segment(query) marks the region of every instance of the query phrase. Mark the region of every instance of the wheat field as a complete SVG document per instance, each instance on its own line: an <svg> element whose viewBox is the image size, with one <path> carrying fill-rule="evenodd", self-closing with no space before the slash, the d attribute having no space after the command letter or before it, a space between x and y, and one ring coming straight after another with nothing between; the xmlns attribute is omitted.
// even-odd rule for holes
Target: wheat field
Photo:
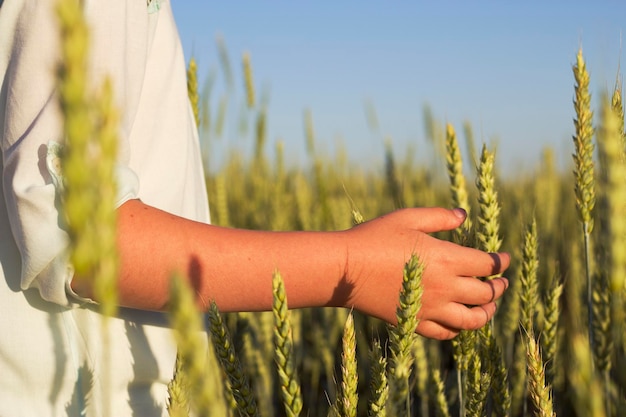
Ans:
<svg viewBox="0 0 626 417"><path fill-rule="evenodd" d="M289 230L344 230L397 208L419 206L463 207L470 213L462 228L437 237L488 251L508 251L513 260L506 274L511 283L492 322L479 331L465 331L452 341L428 340L414 333L421 294L421 264L413 257L405 266L402 292L398 295L398 326L391 326L357 312L334 308L290 310L279 270L273 277L274 307L269 313L220 313L214 304L202 317L194 309L189 291L176 276L172 280L171 322L179 350L175 376L169 386L169 415L312 416L626 416L626 367L624 317L626 286L626 141L621 83L599 97L599 108L592 108L584 56L579 50L572 69L572 164L562 171L557 168L555 151L547 147L535 171L505 180L499 173L497 152L485 144L476 145L470 123L462 127L462 141L454 126L430 119L434 156L445 170L417 163L408 149L405 158L397 158L388 141L381 141L381 168L356 166L341 151L330 157L317 150L313 114L305 112L304 121L308 163L295 165L285 158L283 142L269 143L266 132L267 108L256 96L250 54L243 54L247 134L254 150L250 158L233 151L218 168L208 167L206 181L214 224L252 229ZM111 162L115 155L114 128L117 116L110 105L110 88L106 83L97 108L103 122L93 129L82 114L86 97L71 93L84 90L82 51L69 53L59 80L71 152L63 158L66 185L65 208L72 238L73 262L95 273L104 315L115 314L115 257L103 262L80 248L97 246L99 253L108 252L113 241L114 209L105 207L95 218L85 220L80 211L94 203L93 184L83 183L80 150L92 145L79 143L81 137L93 137L102 150L100 160L86 162L101 167L97 185L111 185ZM206 153L223 132L226 105L212 106L211 88L198 85L197 67L192 59L188 69L188 90ZM80 16L69 6L60 9L65 46L87 49L71 40L83 37ZM201 353L198 329L204 329L211 342L208 358ZM88 236L109 236L94 243Z"/></svg>
<svg viewBox="0 0 626 417"><path fill-rule="evenodd" d="M554 150L546 148L536 171L511 179L500 179L496 152L485 145L475 146L470 124L464 125L464 142L457 138L455 127L434 119L428 122L434 127L435 154L447 168L447 177L409 159L398 161L388 142L381 145L384 156L380 170L352 166L342 154L332 157L316 153L313 118L306 112L304 122L309 161L308 167L290 168L279 141L269 156L264 129L265 108L255 105L249 56L243 55L250 116L257 126L252 135L255 152L248 160L234 152L224 165L206 178L214 223L243 228L283 230L341 230L396 208L412 206L464 207L471 215L461 229L439 237L489 251L507 250L514 260L507 274L512 284L491 324L477 332L464 332L451 342L429 340L354 312L338 309L286 310L288 295L275 283L275 309L272 313L225 314L224 321L247 381L243 392L252 393L257 400L254 410L230 397L239 375L218 389L226 399L216 401L235 415L353 415L566 416L619 416L626 412L624 337L623 320L625 231L622 225L626 207L624 158L625 144L621 84L601 98L601 108L591 109L589 78L581 50L573 69L572 165L563 173L556 167ZM407 282L419 283L419 267L408 264L405 271ZM399 307L416 308L419 298L399 294ZM199 121L211 138L211 123ZM192 61L189 80L194 80Z"/></svg>

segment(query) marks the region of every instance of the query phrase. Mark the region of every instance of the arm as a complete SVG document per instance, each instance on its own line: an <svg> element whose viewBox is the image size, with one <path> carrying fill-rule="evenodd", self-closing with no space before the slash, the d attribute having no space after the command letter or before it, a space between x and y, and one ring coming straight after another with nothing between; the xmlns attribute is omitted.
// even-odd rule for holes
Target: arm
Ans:
<svg viewBox="0 0 626 417"><path fill-rule="evenodd" d="M121 260L119 289L121 303L126 306L145 309L163 309L167 306L170 272L177 270L187 275L198 296L198 304L203 307L214 299L222 311L269 310L272 302L271 280L273 271L279 269L284 278L291 307L330 306L351 307L393 323L405 263L414 252L426 265L423 281L424 289L418 332L428 337L451 338L461 329L482 327L495 314L495 300L502 295L508 284L503 277L485 283L472 277L490 275L504 271L510 262L507 254L488 254L433 238L428 233L457 228L463 221L466 215L461 211L432 208L400 210L345 231L333 232L268 232L226 228L190 221L150 207L136 199L121 205L119 212L118 238ZM81 295L91 296L91 288L73 288Z"/></svg>

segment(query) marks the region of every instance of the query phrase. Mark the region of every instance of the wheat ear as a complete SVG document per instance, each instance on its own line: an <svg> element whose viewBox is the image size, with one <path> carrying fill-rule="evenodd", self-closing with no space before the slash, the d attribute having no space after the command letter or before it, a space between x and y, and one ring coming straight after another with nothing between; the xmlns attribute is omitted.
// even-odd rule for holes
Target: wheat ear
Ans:
<svg viewBox="0 0 626 417"><path fill-rule="evenodd" d="M535 415L538 417L557 417L553 410L553 405L551 392L551 388L546 382L544 367L539 346L536 341L532 331L529 331L527 339L527 353L528 363L529 389L531 398L535 407Z"/></svg>
<svg viewBox="0 0 626 417"><path fill-rule="evenodd" d="M211 411L211 397L206 377L206 346L202 332L202 323L201 316L196 306L192 290L183 278L175 274L171 280L169 308L169 314L178 348L178 362L175 370L176 374L174 381L170 383L170 401L168 405L168 409L184 410L187 406L185 397L188 390L193 409L200 415L208 415Z"/></svg>
<svg viewBox="0 0 626 417"><path fill-rule="evenodd" d="M219 360L228 378L239 411L242 415L249 416L258 416L258 410L254 396L250 387L248 378L244 372L240 362L235 352L231 338L215 302L211 302L210 308L208 314L209 327L212 341Z"/></svg>
<svg viewBox="0 0 626 417"><path fill-rule="evenodd" d="M196 125L198 128L200 125L199 98L198 88L197 67L196 59L192 57L189 62L187 69L187 87L188 97L190 102Z"/></svg>
<svg viewBox="0 0 626 417"><path fill-rule="evenodd" d="M576 116L574 121L575 133L573 139L575 147L575 152L573 156L575 165L574 173L576 202L580 221L582 222L585 266L585 274L587 281L587 298L589 338L592 347L594 343L593 334L592 292L591 249L590 236L594 226L592 213L595 203L595 187L593 154L594 148L593 141L593 128L592 124L593 114L590 106L589 77L583 56L582 49L579 49L573 70L576 83L574 105Z"/></svg>
<svg viewBox="0 0 626 417"><path fill-rule="evenodd" d="M491 384L491 379L489 373L481 372L481 360L479 355L474 355L470 357L468 364L466 405L465 409L467 417L482 417L486 404L487 395Z"/></svg>
<svg viewBox="0 0 626 417"><path fill-rule="evenodd" d="M341 382L340 397L338 403L342 416L349 417L356 417L358 401L358 380L356 350L356 337L354 325L354 320L351 311L345 323L342 341L341 370L342 379Z"/></svg>
<svg viewBox="0 0 626 417"><path fill-rule="evenodd" d="M545 315L544 326L541 339L544 358L546 365L546 381L551 384L554 380L556 373L556 366L557 354L559 343L559 337L558 332L560 311L559 304L560 299L563 292L563 285L553 276L551 288L549 288L545 303Z"/></svg>
<svg viewBox="0 0 626 417"><path fill-rule="evenodd" d="M368 403L368 417L386 417L386 409L389 392L389 387L386 374L387 362L386 356L383 353L379 340L375 338L370 356L372 367L371 371L372 375L370 386L370 399Z"/></svg>
<svg viewBox="0 0 626 417"><path fill-rule="evenodd" d="M413 359L411 353L411 348L416 336L415 332L418 324L417 315L421 307L421 300L423 289L421 282L424 266L416 255L412 255L404 268L402 287L399 298L399 305L396 312L397 325L391 328L389 335L390 340L391 364L390 381L391 385L392 405L398 415L402 415L410 411L409 390L409 379Z"/></svg>
<svg viewBox="0 0 626 417"><path fill-rule="evenodd" d="M482 249L488 252L498 252L502 243L499 233L500 226L499 219L501 209L498 200L498 194L495 187L494 164L495 155L487 149L486 145L483 145L478 170L476 183L478 190L479 216L478 221L477 238Z"/></svg>
<svg viewBox="0 0 626 417"><path fill-rule="evenodd" d="M87 69L89 42L90 38L87 23L80 4L70 0L59 0L56 5L56 13L60 29L61 61L58 68L57 79L60 106L62 113L65 144L60 153L60 188L59 192L70 241L70 262L74 269L74 288L92 288L103 316L101 333L102 337L102 405L104 414L110 413L111 391L110 337L107 318L115 315L118 307L117 279L118 271L118 261L116 231L117 223L115 204L117 197L117 187L114 172L117 156L119 115L114 105L112 86L109 79L105 79L94 104L90 98ZM58 147L52 143L49 147Z"/></svg>
<svg viewBox="0 0 626 417"><path fill-rule="evenodd" d="M597 133L598 149L598 158L600 165L600 182L601 186L600 207L602 209L600 243L601 249L598 255L603 268L598 274L598 282L594 286L593 296L595 319L594 325L596 344L593 349L598 367L603 373L607 415L611 415L610 386L611 358L615 341L619 344L623 334L624 306L626 263L626 245L624 241L626 234L626 222L623 217L626 212L626 187L624 180L626 173L623 144L623 120L619 119L619 110L610 104L607 96L602 96L600 126Z"/></svg>
<svg viewBox="0 0 626 417"><path fill-rule="evenodd" d="M604 396L600 383L594 371L594 367L592 361L592 352L590 351L589 342L580 334L573 337L570 348L573 358L569 368L569 378L573 392L572 398L578 414L584 416L605 417Z"/></svg>
<svg viewBox="0 0 626 417"><path fill-rule="evenodd" d="M244 52L242 59L245 87L247 103L248 108L253 108L255 104L255 91L253 79L253 73L252 69L250 56L249 52Z"/></svg>
<svg viewBox="0 0 626 417"><path fill-rule="evenodd" d="M446 397L444 385L442 379L440 370L434 367L431 373L431 385L433 393L435 408L435 412L438 417L449 417L450 414Z"/></svg>
<svg viewBox="0 0 626 417"><path fill-rule="evenodd" d="M286 413L288 417L297 417L300 413L303 405L300 386L297 378L295 362L291 323L288 308L287 298L282 278L279 272L275 272L273 278L273 305L272 309L274 320L274 357L277 367L280 386L280 391Z"/></svg>
<svg viewBox="0 0 626 417"><path fill-rule="evenodd" d="M538 249L537 226L534 216L524 234L524 239L522 251L522 266L520 279L521 287L520 295L521 303L521 320L520 324L525 331L531 332L534 327L534 321L536 306L539 301L538 288L539 286L537 274L539 264L538 257Z"/></svg>
<svg viewBox="0 0 626 417"><path fill-rule="evenodd" d="M446 162L452 197L453 206L463 208L467 213L468 217L459 229L455 230L454 239L458 244L467 244L472 227L472 223L470 217L470 208L465 177L463 173L463 167L462 158L454 128L451 124L447 124L446 129Z"/></svg>

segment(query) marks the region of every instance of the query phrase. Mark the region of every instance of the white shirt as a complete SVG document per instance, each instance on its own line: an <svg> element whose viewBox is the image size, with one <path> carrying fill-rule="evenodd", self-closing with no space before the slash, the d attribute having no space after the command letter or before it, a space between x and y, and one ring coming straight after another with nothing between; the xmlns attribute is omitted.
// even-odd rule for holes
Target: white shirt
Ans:
<svg viewBox="0 0 626 417"><path fill-rule="evenodd" d="M0 0L0 132L2 183L0 212L0 416L43 416L78 415L88 406L88 415L101 415L100 316L92 305L77 306L67 289L72 276L67 260L67 234L59 225L59 212L55 202L55 188L45 163L48 142L62 142L62 124L55 92L55 72L59 57L59 37L54 0ZM169 212L199 221L209 222L207 197L196 130L187 95L184 57L168 0L154 0L149 8L144 0L112 1L82 1L91 29L90 74L94 88L100 85L105 75L112 77L117 105L122 115L120 134L119 181L124 192L117 203L134 198ZM165 314L125 309L111 321L112 404L110 411L113 416L165 415L166 385L171 378L176 350Z"/></svg>

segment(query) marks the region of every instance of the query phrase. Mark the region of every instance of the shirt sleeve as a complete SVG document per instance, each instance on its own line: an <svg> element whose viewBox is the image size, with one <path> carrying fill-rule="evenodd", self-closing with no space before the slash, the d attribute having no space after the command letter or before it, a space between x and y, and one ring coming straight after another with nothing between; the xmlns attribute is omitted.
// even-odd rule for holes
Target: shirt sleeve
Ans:
<svg viewBox="0 0 626 417"><path fill-rule="evenodd" d="M67 251L69 240L63 225L54 172L49 171L51 155L54 159L54 148L63 143L62 120L56 93L56 71L59 61L59 35L54 0L7 0L3 6L13 18L0 19L5 27L0 27L0 34L4 39L0 46L0 83L0 124L4 195L11 224L11 232L21 254L21 289L37 288L45 300L64 305L71 305L75 300L67 291L73 275ZM90 27L89 74L95 92L106 76L111 78L116 96L116 103L122 114L117 174L120 193L117 205L137 196L139 184L138 177L128 166L130 148L128 141L140 97L150 38L150 22L144 1L118 2L82 1Z"/></svg>

